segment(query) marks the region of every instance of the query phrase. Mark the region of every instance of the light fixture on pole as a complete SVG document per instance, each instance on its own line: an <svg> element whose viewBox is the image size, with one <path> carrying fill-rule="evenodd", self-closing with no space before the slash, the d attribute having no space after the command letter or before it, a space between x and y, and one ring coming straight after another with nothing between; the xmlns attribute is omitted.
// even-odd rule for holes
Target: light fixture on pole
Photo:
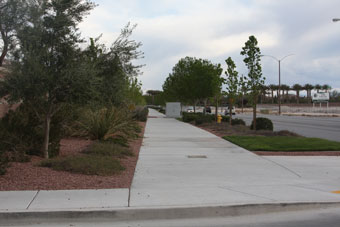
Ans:
<svg viewBox="0 0 340 227"><path fill-rule="evenodd" d="M279 79L278 96L279 113L280 116L281 114L281 62L286 58L295 54L290 54L280 59L277 58L271 55L262 55L260 56L265 56L270 57L277 61L278 63Z"/></svg>
<svg viewBox="0 0 340 227"><path fill-rule="evenodd" d="M333 22L337 22L340 21L340 18L333 18L332 20Z"/></svg>

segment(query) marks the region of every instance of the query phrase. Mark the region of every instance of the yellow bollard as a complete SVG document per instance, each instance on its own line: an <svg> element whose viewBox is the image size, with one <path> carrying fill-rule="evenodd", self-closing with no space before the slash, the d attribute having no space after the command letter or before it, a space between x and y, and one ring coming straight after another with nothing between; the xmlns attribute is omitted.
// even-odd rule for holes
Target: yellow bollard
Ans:
<svg viewBox="0 0 340 227"><path fill-rule="evenodd" d="M222 119L222 117L219 113L217 116L217 123L221 123Z"/></svg>

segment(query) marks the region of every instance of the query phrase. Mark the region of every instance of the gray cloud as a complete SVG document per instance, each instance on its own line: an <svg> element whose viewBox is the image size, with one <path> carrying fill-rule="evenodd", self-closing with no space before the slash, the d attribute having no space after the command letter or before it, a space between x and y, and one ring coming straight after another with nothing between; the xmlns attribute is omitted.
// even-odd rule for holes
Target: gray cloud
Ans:
<svg viewBox="0 0 340 227"><path fill-rule="evenodd" d="M282 63L282 82L291 85L295 83L329 84L333 87L340 87L339 75L340 71L340 22L336 23L331 22L332 17L340 17L340 2L332 0L294 0L249 0L245 1L231 0L189 0L185 1L173 0L127 0L123 1L96 0L99 5L81 26L81 30L85 36L93 37L103 33L103 41L111 43L124 25L129 21L139 24L132 38L142 42L145 58L139 62L147 65L141 78L144 89L160 89L165 79L176 62L187 55L209 59L216 63L225 65L224 61L229 55L235 60L240 73L246 73L242 58L239 54L249 35L254 35L258 38L260 47L263 54L273 55L279 58L291 53L296 55L285 59ZM267 83L277 83L277 62L269 58L262 58L263 72L267 79Z"/></svg>

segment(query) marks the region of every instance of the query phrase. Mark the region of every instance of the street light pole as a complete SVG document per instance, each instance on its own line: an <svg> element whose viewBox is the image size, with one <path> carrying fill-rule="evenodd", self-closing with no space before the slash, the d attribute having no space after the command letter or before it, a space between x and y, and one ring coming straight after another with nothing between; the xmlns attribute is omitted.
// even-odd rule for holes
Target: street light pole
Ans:
<svg viewBox="0 0 340 227"><path fill-rule="evenodd" d="M295 54L290 54L280 59L277 58L273 56L269 55L262 55L260 56L265 56L270 57L277 61L278 63L279 79L278 96L278 103L279 111L279 115L281 115L281 61L282 61L286 58Z"/></svg>

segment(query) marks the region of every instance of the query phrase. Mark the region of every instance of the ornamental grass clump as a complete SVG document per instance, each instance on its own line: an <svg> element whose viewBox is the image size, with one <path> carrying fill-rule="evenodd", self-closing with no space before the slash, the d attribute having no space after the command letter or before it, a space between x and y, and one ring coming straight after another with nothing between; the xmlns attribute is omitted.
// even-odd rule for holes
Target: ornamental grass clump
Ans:
<svg viewBox="0 0 340 227"><path fill-rule="evenodd" d="M84 112L80 118L78 122L80 134L88 136L92 139L97 140L113 140L118 137L122 137L128 139L133 138L137 138L140 131L140 128L130 112L124 109L120 109L117 107L111 107L107 108L103 108L95 110L93 109L89 109Z"/></svg>

